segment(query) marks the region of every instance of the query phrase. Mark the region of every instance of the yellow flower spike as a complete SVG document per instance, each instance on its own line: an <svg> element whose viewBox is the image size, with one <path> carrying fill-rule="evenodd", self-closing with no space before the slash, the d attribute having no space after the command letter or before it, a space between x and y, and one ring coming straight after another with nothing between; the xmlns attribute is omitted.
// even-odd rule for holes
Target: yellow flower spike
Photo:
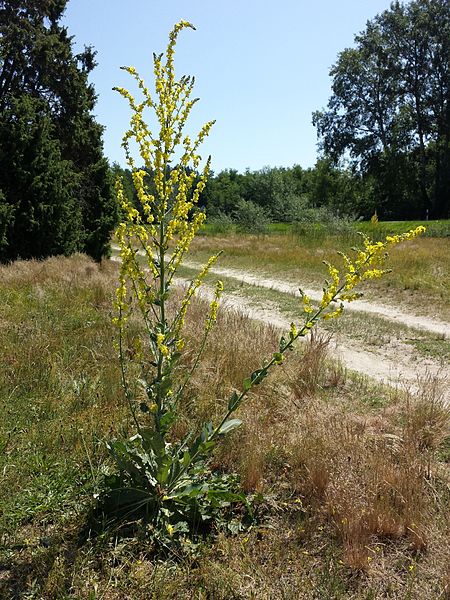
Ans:
<svg viewBox="0 0 450 600"><path fill-rule="evenodd" d="M324 308L328 307L331 302L333 298L333 293L329 290L331 289L326 289L323 294L322 298L320 302L320 308L324 309Z"/></svg>
<svg viewBox="0 0 450 600"><path fill-rule="evenodd" d="M305 294L302 294L303 310L306 313L313 313L314 309L311 302L311 298Z"/></svg>
<svg viewBox="0 0 450 600"><path fill-rule="evenodd" d="M363 294L361 293L348 294L342 293L337 298L337 300L347 301L348 302L352 302L362 297Z"/></svg>
<svg viewBox="0 0 450 600"><path fill-rule="evenodd" d="M339 307L336 310L325 313L322 314L322 318L325 320L335 319L340 317L344 309L344 305L341 303Z"/></svg>
<svg viewBox="0 0 450 600"><path fill-rule="evenodd" d="M178 33L185 28L194 26L183 20L172 29L165 54L153 56L153 66L156 92L150 91L134 67L123 68L138 84L136 99L126 88L115 88L129 104L132 112L129 126L122 139L122 144L138 201L137 206L130 202L120 181L116 182L116 195L122 210L123 221L116 230L121 260L118 283L114 303L117 313L112 320L119 330L118 350L123 369L123 384L128 397L132 395L127 379L127 361L141 357L144 349L151 352L149 363L153 381L161 382L170 380L165 371L171 368L173 352L180 352L185 343L180 334L189 303L217 258L213 256L193 281L182 299L180 308L172 318L166 303L171 292L170 286L173 276L206 218L204 212L194 210L203 192L210 170L210 161L201 169L199 148L215 122L209 121L190 137L185 134L185 123L198 99L192 97L194 77L175 78L174 54ZM124 353L125 327L134 310L145 324L144 332L150 336L147 344L137 345L131 358ZM167 386L155 384L150 409L156 424L163 418L165 400L173 393ZM223 287L222 282L218 282L209 312L209 328L215 322ZM143 120L146 109L153 113L156 126L154 133ZM140 163L136 158L136 148L140 155ZM138 431L140 423L134 419ZM170 241L171 253L169 258L168 251Z"/></svg>
<svg viewBox="0 0 450 600"><path fill-rule="evenodd" d="M222 281L218 280L216 283L215 291L213 300L210 304L210 310L208 318L206 324L205 329L207 333L211 330L217 319L217 315L219 307L219 301L222 295L224 288Z"/></svg>
<svg viewBox="0 0 450 600"><path fill-rule="evenodd" d="M209 270L217 260L220 254L217 254L210 257L210 258L201 271L191 283L183 298L179 312L175 321L175 336L178 337L184 325L184 321L188 307L192 298L195 294L197 290L201 285ZM219 283L223 285L222 282ZM221 293L220 288L219 291Z"/></svg>
<svg viewBox="0 0 450 600"><path fill-rule="evenodd" d="M372 269L364 272L362 276L362 279L369 279L380 278L386 271L378 269Z"/></svg>
<svg viewBox="0 0 450 600"><path fill-rule="evenodd" d="M344 290L349 291L351 290L359 283L360 279L361 279L359 275L351 273L347 273L345 276L346 282Z"/></svg>
<svg viewBox="0 0 450 600"><path fill-rule="evenodd" d="M217 319L217 312L219 307L219 303L215 300L213 300L210 304L210 323L214 323Z"/></svg>
<svg viewBox="0 0 450 600"><path fill-rule="evenodd" d="M170 351L168 347L164 342L166 341L165 335L161 333L158 333L156 337L157 346L162 355L166 357L170 355Z"/></svg>

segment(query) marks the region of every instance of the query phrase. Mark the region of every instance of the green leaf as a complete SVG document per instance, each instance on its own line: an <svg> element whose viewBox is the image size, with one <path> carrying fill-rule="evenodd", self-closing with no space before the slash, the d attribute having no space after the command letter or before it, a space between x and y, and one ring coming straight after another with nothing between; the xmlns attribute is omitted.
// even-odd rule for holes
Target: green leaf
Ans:
<svg viewBox="0 0 450 600"><path fill-rule="evenodd" d="M253 385L257 385L260 384L267 375L267 369L263 368L264 369L259 369L253 372L251 376L251 378Z"/></svg>
<svg viewBox="0 0 450 600"><path fill-rule="evenodd" d="M238 427L242 424L242 421L238 419L232 419L225 421L220 428L218 432L221 435L223 435L230 432Z"/></svg>
<svg viewBox="0 0 450 600"><path fill-rule="evenodd" d="M215 445L214 441L208 441L214 430L212 423L212 421L204 425L200 433L194 441L190 451L191 456L194 456L198 451L201 455L209 450Z"/></svg>
<svg viewBox="0 0 450 600"><path fill-rule="evenodd" d="M189 533L189 528L188 523L184 521L180 521L175 524L173 528L173 533Z"/></svg>
<svg viewBox="0 0 450 600"><path fill-rule="evenodd" d="M202 494L205 494L208 490L208 485L204 483L199 484L190 484L178 489L172 493L171 493L169 497L170 499L195 498Z"/></svg>
<svg viewBox="0 0 450 600"><path fill-rule="evenodd" d="M159 456L164 454L165 448L165 443L163 437L159 433L154 430L150 429L141 429L142 445L143 449L147 452L153 451L155 455Z"/></svg>
<svg viewBox="0 0 450 600"><path fill-rule="evenodd" d="M235 390L231 396L228 403L228 409L229 411L233 411L236 409L238 405L239 397L238 393Z"/></svg>
<svg viewBox="0 0 450 600"><path fill-rule="evenodd" d="M245 378L243 382L243 390L246 392L251 389L252 385L252 380L249 378Z"/></svg>
<svg viewBox="0 0 450 600"><path fill-rule="evenodd" d="M242 531L244 527L242 523L239 521L235 519L234 519L227 524L228 531L229 530L233 535L237 535L240 531Z"/></svg>
<svg viewBox="0 0 450 600"><path fill-rule="evenodd" d="M163 377L163 378L159 384L159 388L162 395L165 396L172 385L172 379L169 377Z"/></svg>
<svg viewBox="0 0 450 600"><path fill-rule="evenodd" d="M162 484L166 482L169 472L169 470L171 466L171 462L170 457L167 457L167 463L166 463L158 474L157 477L158 482Z"/></svg>
<svg viewBox="0 0 450 600"><path fill-rule="evenodd" d="M177 415L175 411L168 411L161 417L160 422L160 426L163 431L166 432L172 425L177 419Z"/></svg>
<svg viewBox="0 0 450 600"><path fill-rule="evenodd" d="M182 465L183 467L187 467L189 465L191 458L189 452L185 451L183 455L182 461Z"/></svg>

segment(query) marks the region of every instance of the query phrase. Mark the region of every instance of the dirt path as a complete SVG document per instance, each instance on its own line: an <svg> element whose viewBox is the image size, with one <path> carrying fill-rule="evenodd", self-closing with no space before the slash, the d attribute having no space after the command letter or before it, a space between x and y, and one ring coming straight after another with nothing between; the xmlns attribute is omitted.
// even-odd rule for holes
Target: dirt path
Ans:
<svg viewBox="0 0 450 600"><path fill-rule="evenodd" d="M335 336L332 346L332 355L341 360L345 367L363 374L385 384L416 389L420 378L430 375L438 377L444 382L446 400L450 402L450 388L445 382L450 382L450 365L443 365L431 359L419 358L412 350L393 342L379 351L366 349L346 335ZM362 300L357 300L344 309L379 315L388 320L450 338L450 324L445 322L406 313L396 308ZM286 331L292 321L275 308L262 300L250 302L248 298L236 292L224 294L223 301L224 307L246 314L250 317L275 326ZM283 293L300 296L298 290L292 284L247 273L238 269L213 267L210 272L221 277L233 278L240 282L258 287L272 289ZM203 285L199 294L208 300L212 298L212 288ZM314 299L320 299L322 293L315 288L302 290ZM202 264L186 261L182 264L187 267L200 270ZM177 278L178 283L185 284L187 279Z"/></svg>
<svg viewBox="0 0 450 600"><path fill-rule="evenodd" d="M445 386L445 381L450 381L450 369L430 359L417 359L412 352L407 353L402 345L401 349L397 344L390 344L387 351L383 348L382 353L365 349L345 336L335 336L331 346L333 357L339 359L346 368L370 377L380 382L396 387L408 388L414 390L418 388L420 378L428 374L440 378ZM236 310L250 317L272 325L283 331L288 331L291 320L275 309L256 305L249 305L249 299L236 293L231 294L225 294L223 304L225 309ZM213 294L211 288L203 287L200 291L200 296L208 300L212 299ZM448 389L444 392L446 400L450 402L450 390Z"/></svg>
<svg viewBox="0 0 450 600"><path fill-rule="evenodd" d="M450 338L450 323L427 317L415 315L404 312L397 308L360 299L350 304L346 304L346 310L374 314L381 316L389 320L397 322L407 326L423 330ZM266 288L300 297L298 286L283 281L253 274L248 274L240 269L228 268L214 267L209 271L219 276L232 278L244 283L258 287ZM314 300L320 300L322 296L321 290L316 289L306 288L302 288L304 292ZM201 264L187 261L182 264L190 268L201 269Z"/></svg>
<svg viewBox="0 0 450 600"><path fill-rule="evenodd" d="M407 326L450 338L450 323L425 316L415 315L392 306L361 299L346 305L346 310L374 314ZM298 285L260 275L251 274L237 268L224 268L214 266L210 269L210 273L223 277L235 279L240 282L258 287L266 288L300 297L299 289L300 281ZM310 288L302 288L304 292L314 300L320 300L322 296L321 290ZM201 271L203 264L198 262L188 261L183 261L183 266ZM144 255L142 250L137 254ZM119 250L115 246L113 250Z"/></svg>

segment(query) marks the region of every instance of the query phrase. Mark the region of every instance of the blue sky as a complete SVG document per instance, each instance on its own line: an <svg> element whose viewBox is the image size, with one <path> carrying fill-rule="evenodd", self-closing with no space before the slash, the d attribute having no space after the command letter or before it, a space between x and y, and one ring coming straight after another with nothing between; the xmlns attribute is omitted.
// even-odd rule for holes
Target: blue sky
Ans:
<svg viewBox="0 0 450 600"><path fill-rule="evenodd" d="M104 138L105 153L110 160L125 164L120 142L130 118L127 103L111 88L116 85L132 88L131 77L118 69L122 64L135 66L150 86L152 79L152 52L163 52L167 44L167 36L174 23L182 19L192 22L198 30L185 30L180 35L175 62L177 74L191 74L196 76L195 94L202 100L196 104L191 122L192 134L205 121L212 119L217 121L201 153L205 156L211 153L213 170L217 171L228 168L257 170L265 166L313 166L317 157L316 132L311 123L311 113L326 106L331 91L329 71L341 50L353 45L354 35L364 29L367 21L390 6L390 0L277 0L157 0L70 0L64 21L74 39L76 49L92 44L97 51L98 66L90 76L99 97L95 112L98 121L106 127Z"/></svg>

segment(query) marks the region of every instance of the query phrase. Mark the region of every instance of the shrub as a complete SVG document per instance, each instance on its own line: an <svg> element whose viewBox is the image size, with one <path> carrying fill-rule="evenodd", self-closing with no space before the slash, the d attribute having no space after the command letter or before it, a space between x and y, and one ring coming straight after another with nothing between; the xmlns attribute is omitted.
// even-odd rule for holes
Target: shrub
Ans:
<svg viewBox="0 0 450 600"><path fill-rule="evenodd" d="M224 212L218 211L218 213L208 219L208 233L212 235L217 234L229 233L233 231L234 227L234 221L232 217Z"/></svg>
<svg viewBox="0 0 450 600"><path fill-rule="evenodd" d="M233 215L233 219L238 225L239 231L261 234L266 233L269 223L269 218L266 213L264 208L249 200L240 199L237 204Z"/></svg>

